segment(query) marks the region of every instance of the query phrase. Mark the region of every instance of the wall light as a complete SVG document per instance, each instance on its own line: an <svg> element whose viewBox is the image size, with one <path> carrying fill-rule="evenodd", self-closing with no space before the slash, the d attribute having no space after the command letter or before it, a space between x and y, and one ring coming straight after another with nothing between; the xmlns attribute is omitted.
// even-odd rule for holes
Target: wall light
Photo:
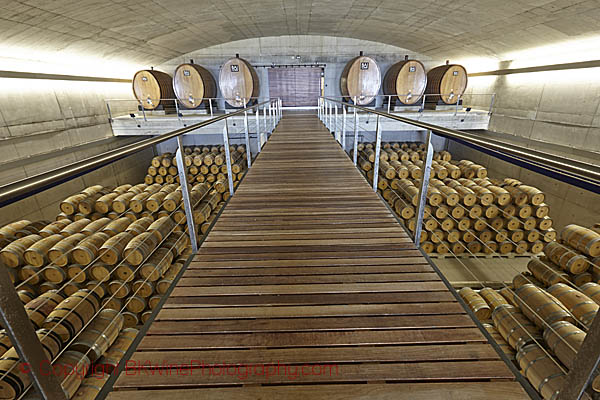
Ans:
<svg viewBox="0 0 600 400"><path fill-rule="evenodd" d="M34 48L4 45L0 45L0 70L24 72L30 72L54 74L89 76L100 77L130 79L137 70L142 69L141 65L120 59L103 58L93 54L80 52L58 51L47 51Z"/></svg>

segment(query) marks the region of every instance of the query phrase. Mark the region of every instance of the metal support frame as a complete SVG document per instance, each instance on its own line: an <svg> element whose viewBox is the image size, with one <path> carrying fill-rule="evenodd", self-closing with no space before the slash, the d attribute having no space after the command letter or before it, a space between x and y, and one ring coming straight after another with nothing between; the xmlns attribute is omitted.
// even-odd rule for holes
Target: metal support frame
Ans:
<svg viewBox="0 0 600 400"><path fill-rule="evenodd" d="M231 157L229 145L229 132L228 121L229 120L225 119L225 124L223 132L223 138L225 150L226 162L227 171L229 187L230 196L233 196L234 192L233 178L232 174L232 170Z"/></svg>
<svg viewBox="0 0 600 400"><path fill-rule="evenodd" d="M382 133L381 135L380 122L380 117L381 116L377 115L376 120L376 127L375 129L376 137L375 156L373 172L373 190L377 193L378 185L379 166L380 162L381 140Z"/></svg>
<svg viewBox="0 0 600 400"><path fill-rule="evenodd" d="M346 133L346 107L344 106L342 106L342 147L345 151Z"/></svg>
<svg viewBox="0 0 600 400"><path fill-rule="evenodd" d="M0 263L0 306L0 320L19 356L21 364L16 367L21 371L29 370L35 387L43 399L50 400L67 400L61 385L55 374L42 373L41 367L52 361L46 358L43 348L19 298L4 264ZM0 377L4 373L0 372Z"/></svg>
<svg viewBox="0 0 600 400"><path fill-rule="evenodd" d="M193 217L193 207L190 198L190 188L187 179L187 170L184 158L184 149L181 136L177 136L177 143L178 147L176 153L176 160L182 195L183 204L187 223L189 236L191 241L192 250L195 254L198 250L197 239L195 225Z"/></svg>
<svg viewBox="0 0 600 400"><path fill-rule="evenodd" d="M244 113L244 119L245 139L246 147L247 159L247 163L249 169L251 166L251 159L252 159L250 147L249 128L248 117L248 113L246 110Z"/></svg>
<svg viewBox="0 0 600 400"><path fill-rule="evenodd" d="M426 154L423 166L421 184L419 188L417 208L415 218L415 229L414 236L416 245L419 246L421 237L427 192L430 178L433 154L434 152L431 140L432 136L432 131L428 129L425 142L426 150Z"/></svg>
<svg viewBox="0 0 600 400"><path fill-rule="evenodd" d="M580 348L573 363L573 367L569 372L566 378L564 385L561 389L557 400L577 400L582 398L586 389L591 382L595 372L600 364L600 316L594 319Z"/></svg>
<svg viewBox="0 0 600 400"><path fill-rule="evenodd" d="M358 153L358 118L357 108L353 106L354 118L354 136L353 157L353 161L355 166L357 165ZM356 96L354 100L356 101Z"/></svg>

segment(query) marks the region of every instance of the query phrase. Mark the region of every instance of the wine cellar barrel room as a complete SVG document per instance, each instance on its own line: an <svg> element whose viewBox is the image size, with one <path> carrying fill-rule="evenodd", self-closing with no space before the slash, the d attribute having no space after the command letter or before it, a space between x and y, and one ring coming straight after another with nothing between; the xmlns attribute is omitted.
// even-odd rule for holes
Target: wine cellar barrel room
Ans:
<svg viewBox="0 0 600 400"><path fill-rule="evenodd" d="M0 0L3 28L0 35L0 400L167 400L183 398L213 400L327 399L412 400L589 400L600 399L600 245L600 7L595 0L478 1L338 0L221 1L161 0L127 2Z"/></svg>

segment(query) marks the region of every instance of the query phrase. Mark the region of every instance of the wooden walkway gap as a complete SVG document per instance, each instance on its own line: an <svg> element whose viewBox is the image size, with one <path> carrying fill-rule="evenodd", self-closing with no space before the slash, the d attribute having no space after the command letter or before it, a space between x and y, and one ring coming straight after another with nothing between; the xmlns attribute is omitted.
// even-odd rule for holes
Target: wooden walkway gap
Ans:
<svg viewBox="0 0 600 400"><path fill-rule="evenodd" d="M271 137L136 350L108 398L114 400L198 398L203 399L305 399L318 397L333 399L523 399L528 397L507 367L428 262L415 247L406 232L373 191L316 116L285 115Z"/></svg>

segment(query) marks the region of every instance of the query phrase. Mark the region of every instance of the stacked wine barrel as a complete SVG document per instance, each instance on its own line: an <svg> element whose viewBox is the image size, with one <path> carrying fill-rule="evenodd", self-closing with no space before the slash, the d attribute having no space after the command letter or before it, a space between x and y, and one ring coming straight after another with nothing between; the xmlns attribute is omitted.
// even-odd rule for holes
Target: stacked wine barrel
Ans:
<svg viewBox="0 0 600 400"><path fill-rule="evenodd" d="M441 255L450 254L465 256L476 256L497 254L506 255L524 255L541 253L546 243L553 241L556 237L556 232L552 227L553 222L549 215L549 207L544 202L544 193L515 179L506 178L502 180L489 179L486 168L469 160L454 160L448 151L434 153L427 196L421 245L427 253ZM423 170L423 161L426 153L422 143L383 143L380 152L378 183L379 192L411 231L415 231L415 216ZM372 183L375 157L374 143L361 143L358 148L358 160L360 167Z"/></svg>
<svg viewBox="0 0 600 400"><path fill-rule="evenodd" d="M184 160L187 170L188 183L200 183L207 182L212 183L218 180L226 180L227 174L227 170L225 154L225 148L222 146L211 146L195 147L184 147L185 156ZM151 184L156 183L160 184L179 183L177 164L174 154L170 153L164 153L153 158L150 165L147 170L147 174L145 178L145 184ZM244 145L230 146L230 152L232 160L232 175L234 182L239 181L245 172L247 165L247 161L246 149Z"/></svg>
<svg viewBox="0 0 600 400"><path fill-rule="evenodd" d="M48 291L26 304L26 309L31 319L47 359L53 363L53 371L64 371L64 375L58 372L56 376L64 391L67 399L94 399L106 381L122 359L139 330L125 327L125 316L118 311L107 309L100 310L101 300L107 294L100 289L92 290L83 289L69 296L64 296L57 290ZM0 336L0 373L5 376L0 381L0 397L4 399L14 399L20 397L31 383L31 376L20 365L20 360L15 348L11 345L6 333L2 332ZM79 335L75 337L76 327L81 329ZM43 302L48 298L52 298L52 302ZM75 369L76 373L67 373ZM88 324L82 329L83 324Z"/></svg>
<svg viewBox="0 0 600 400"><path fill-rule="evenodd" d="M491 324L493 330L486 327L498 344L517 364L544 399L553 399L565 381L565 375L573 366L575 358L600 307L600 230L595 226L588 228L572 224L562 229L558 240L546 243L543 256L532 258L527 265L528 271L515 275L511 284L497 291L490 288L477 289L463 288L459 293L467 305L482 322ZM592 390L600 392L600 378L592 382Z"/></svg>
<svg viewBox="0 0 600 400"><path fill-rule="evenodd" d="M116 366L122 353L118 349L105 351L121 329L124 340L116 339L115 345L123 347L134 338L133 332L146 322L161 301L191 253L186 213L183 207L181 188L178 184L141 183L110 188L97 185L86 188L81 192L67 197L59 204L60 212L54 221L36 221L22 220L0 227L0 262L9 273L33 325L45 336L43 344L49 358L56 358L60 349L67 349L55 362L78 361L77 365L87 366L96 362ZM229 197L228 183L224 174L213 182L194 182L190 189L190 199L193 206L192 217L199 236L204 235ZM29 375L15 373L0 380L0 398L15 398L31 383ZM82 390L94 393L99 385L77 379L63 384L69 397L76 396ZM119 320L119 328L94 339L95 322L101 315L106 319ZM11 350L11 343L6 333L0 330L0 353ZM19 359L10 354L10 359L0 358L0 377L4 368L9 368ZM104 341L90 350L84 346L95 341ZM242 158L246 154L233 149Z"/></svg>

